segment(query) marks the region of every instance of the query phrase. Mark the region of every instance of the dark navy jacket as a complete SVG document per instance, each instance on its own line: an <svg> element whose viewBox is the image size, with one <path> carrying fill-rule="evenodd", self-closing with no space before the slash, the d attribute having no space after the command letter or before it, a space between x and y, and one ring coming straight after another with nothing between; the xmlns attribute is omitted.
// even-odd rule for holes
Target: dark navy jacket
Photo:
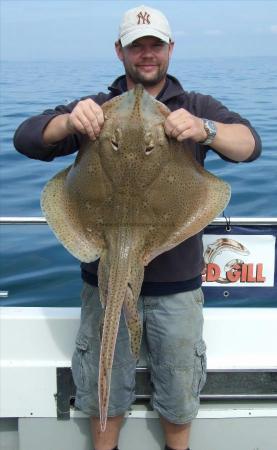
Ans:
<svg viewBox="0 0 277 450"><path fill-rule="evenodd" d="M201 284L201 272L204 266L203 260L202 233L199 233L173 249L155 258L145 269L145 275L141 293L145 295L164 295L198 288ZM246 125L252 133L255 140L255 147L253 153L245 162L254 161L261 154L261 141L259 136L248 121L238 114L231 111L213 97L193 92L185 92L176 78L168 75L165 86L156 98L163 103L172 111L181 108L185 109L195 116L209 119L226 124L238 123ZM42 114L29 118L20 125L16 131L14 138L14 144L16 149L28 157L45 161L51 161L56 157L70 154L78 150L85 138L81 133L72 134L55 145L45 145L42 139L43 130L50 121L58 115L71 112L79 100L75 100L71 104L58 106L54 109L46 110ZM82 98L91 98L100 105L112 98L125 92L127 88L125 75L117 78L109 89L109 93L101 93ZM82 262L82 279L93 285L97 285L97 273L98 261L88 264ZM207 152L210 147L190 142L193 151L197 160L203 165ZM221 158L227 161L236 162L229 159L218 153Z"/></svg>

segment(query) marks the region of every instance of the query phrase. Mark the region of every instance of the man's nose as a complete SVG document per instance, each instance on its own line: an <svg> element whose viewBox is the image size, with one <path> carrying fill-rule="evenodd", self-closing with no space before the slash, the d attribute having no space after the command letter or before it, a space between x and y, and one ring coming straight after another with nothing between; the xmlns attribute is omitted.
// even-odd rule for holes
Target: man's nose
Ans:
<svg viewBox="0 0 277 450"><path fill-rule="evenodd" d="M147 46L143 48L142 51L142 55L145 56L152 56L154 54L154 50L151 46Z"/></svg>

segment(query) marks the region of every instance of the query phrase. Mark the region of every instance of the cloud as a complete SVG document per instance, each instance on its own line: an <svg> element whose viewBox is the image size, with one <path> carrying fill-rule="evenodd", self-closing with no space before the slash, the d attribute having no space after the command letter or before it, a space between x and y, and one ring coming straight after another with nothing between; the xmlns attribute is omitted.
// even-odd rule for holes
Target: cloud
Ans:
<svg viewBox="0 0 277 450"><path fill-rule="evenodd" d="M274 34L277 34L277 25L275 24L276 25L271 25L270 28L270 32Z"/></svg>

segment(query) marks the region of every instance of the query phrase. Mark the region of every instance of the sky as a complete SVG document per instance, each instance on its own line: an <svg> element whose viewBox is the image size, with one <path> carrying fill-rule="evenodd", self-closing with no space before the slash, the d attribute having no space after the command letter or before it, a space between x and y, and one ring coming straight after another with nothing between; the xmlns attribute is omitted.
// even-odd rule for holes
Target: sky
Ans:
<svg viewBox="0 0 277 450"><path fill-rule="evenodd" d="M2 60L83 60L95 58L102 58L106 59L114 57L114 43L117 38L118 27L124 12L128 9L143 4L138 1L128 0L0 0L1 10L0 22L1 28L0 56ZM175 43L175 58L194 57L277 56L277 0L147 0L144 4L159 9L165 13L172 27Z"/></svg>

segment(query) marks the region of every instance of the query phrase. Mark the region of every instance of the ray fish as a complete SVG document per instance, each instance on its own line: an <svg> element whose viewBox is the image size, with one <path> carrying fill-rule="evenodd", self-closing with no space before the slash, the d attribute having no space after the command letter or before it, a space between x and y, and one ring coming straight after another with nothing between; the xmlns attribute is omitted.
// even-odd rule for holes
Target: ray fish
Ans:
<svg viewBox="0 0 277 450"><path fill-rule="evenodd" d="M164 123L171 110L148 94L140 84L133 89L102 104L105 121L98 139L93 142L87 139L81 147L73 164L53 177L44 188L41 199L42 210L50 227L64 247L80 261L88 263L100 258L98 269L99 293L104 313L99 366L99 380L98 385L100 422L102 432L106 428L113 361L121 311L123 310L130 338L130 347L134 358L138 360L142 331L137 308L137 303L144 275L144 268L157 256L173 248L206 227L225 207L230 197L229 185L204 169L193 157L189 141L181 142L167 136L164 130Z"/></svg>

